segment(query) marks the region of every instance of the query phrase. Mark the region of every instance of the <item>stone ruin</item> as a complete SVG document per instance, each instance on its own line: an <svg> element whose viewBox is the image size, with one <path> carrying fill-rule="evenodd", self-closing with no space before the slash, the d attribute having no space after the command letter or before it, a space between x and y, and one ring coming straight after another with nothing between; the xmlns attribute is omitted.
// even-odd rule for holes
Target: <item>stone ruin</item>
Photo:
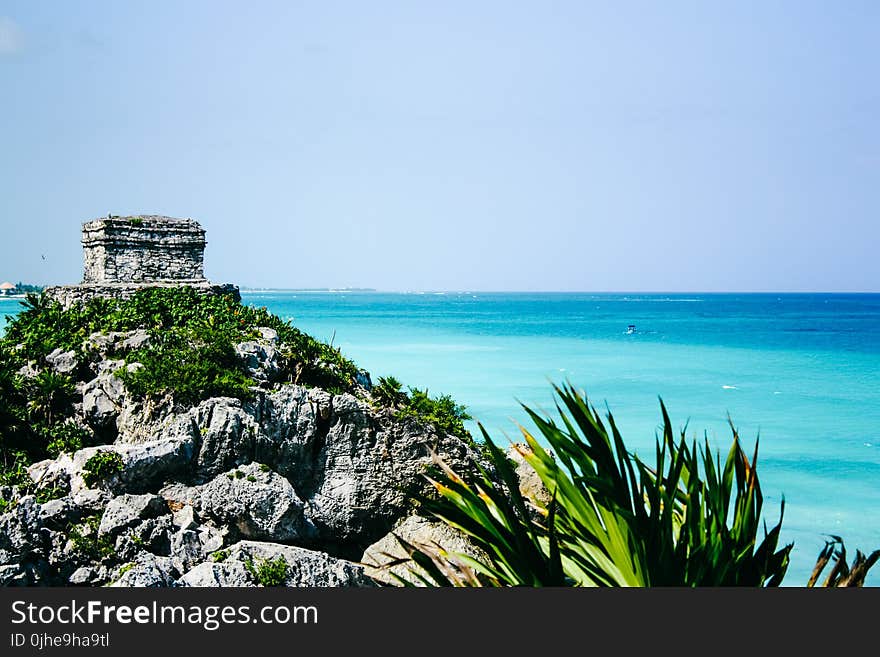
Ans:
<svg viewBox="0 0 880 657"><path fill-rule="evenodd" d="M84 261L83 283L144 283L164 281L195 283L204 283L203 264L206 232L193 219L175 219L157 216L103 218L83 224L82 238Z"/></svg>
<svg viewBox="0 0 880 657"><path fill-rule="evenodd" d="M154 215L122 216L110 216L83 223L82 236L84 267L82 284L78 285L49 287L45 294L61 303L65 308L95 296L127 298L143 287L169 287L188 286L207 294L231 294L240 299L237 286L230 284L213 284L204 277L205 230L194 220Z"/></svg>

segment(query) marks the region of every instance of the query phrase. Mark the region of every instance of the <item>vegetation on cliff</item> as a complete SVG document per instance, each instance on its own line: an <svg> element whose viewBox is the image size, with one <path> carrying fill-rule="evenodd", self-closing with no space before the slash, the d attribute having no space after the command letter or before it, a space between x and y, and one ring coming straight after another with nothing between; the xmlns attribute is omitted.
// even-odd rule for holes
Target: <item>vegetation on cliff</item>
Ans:
<svg viewBox="0 0 880 657"><path fill-rule="evenodd" d="M0 341L0 483L26 483L21 474L25 464L99 442L87 426L73 422L74 405L83 398L77 382L92 378L98 373L88 370L103 358L121 362L114 372L124 382L127 395L142 399L169 396L178 407L189 407L207 398L225 396L249 400L259 385L289 383L322 388L334 394L357 391L360 370L335 347L317 340L262 307L245 306L232 295L206 295L187 287L169 288L147 287L126 300L98 297L65 309L46 295L27 295L22 312L10 320ZM447 397L431 398L426 391L413 391L411 400L399 412L469 439L461 420L468 418L463 408ZM264 340L267 329L271 335L276 366L270 381L256 381L246 359L237 349L243 342ZM97 356L94 335L143 331L145 339L131 348ZM54 352L70 352L73 371L59 373L46 358Z"/></svg>
<svg viewBox="0 0 880 657"><path fill-rule="evenodd" d="M21 365L31 361L40 362L53 349L83 353L86 339L92 334L146 329L152 338L148 346L128 354L125 360L145 364L141 374L127 376L133 392L144 395L174 391L183 403L216 395L247 396L248 383L243 365L234 352L235 343L258 337L258 327L274 329L282 346L283 376L292 381L339 390L350 389L358 369L336 349L311 337L263 308L243 305L231 295L204 295L189 287L169 288L152 287L139 290L129 301L99 297L67 309L45 296L27 296L25 310L10 322L3 341Z"/></svg>
<svg viewBox="0 0 880 657"><path fill-rule="evenodd" d="M430 396L427 389L423 390L410 386L407 391L403 391L403 384L392 376L380 377L372 392L374 398L378 404L394 409L397 419L413 418L419 421L431 423L440 431L470 440L471 436L464 425L465 421L472 419L464 406L457 403L447 394L435 398Z"/></svg>

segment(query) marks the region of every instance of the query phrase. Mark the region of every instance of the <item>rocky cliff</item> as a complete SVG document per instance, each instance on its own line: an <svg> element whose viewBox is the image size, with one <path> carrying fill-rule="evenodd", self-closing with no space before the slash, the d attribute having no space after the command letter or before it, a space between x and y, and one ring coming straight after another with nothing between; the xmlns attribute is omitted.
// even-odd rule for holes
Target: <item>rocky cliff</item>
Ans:
<svg viewBox="0 0 880 657"><path fill-rule="evenodd" d="M480 457L470 440L438 429L433 422L404 414L375 395L368 375L361 371L344 391L296 382L301 371L279 339L277 327L259 326L235 345L235 356L250 385L248 396L214 396L182 403L171 388L165 395L132 393L131 376L145 367L137 359L161 333L157 328L90 332L76 349L54 349L22 366L16 375L26 383L47 371L71 381L75 390L65 423L89 436L89 445L29 464L25 482L0 488L0 585L247 586L270 584L321 586L370 586L376 583L359 561L373 543L389 544L389 532L415 513L414 500L431 492L425 476L434 452L459 471L467 471ZM10 350L28 351L22 344Z"/></svg>

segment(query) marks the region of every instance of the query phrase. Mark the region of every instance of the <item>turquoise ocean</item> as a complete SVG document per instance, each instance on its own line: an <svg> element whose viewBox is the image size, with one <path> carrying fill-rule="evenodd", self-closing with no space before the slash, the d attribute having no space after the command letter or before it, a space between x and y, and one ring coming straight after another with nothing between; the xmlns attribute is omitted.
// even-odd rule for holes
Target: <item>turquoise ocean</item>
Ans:
<svg viewBox="0 0 880 657"><path fill-rule="evenodd" d="M827 533L844 538L850 561L857 548L866 552L880 548L880 294L635 294L450 292L446 293L318 292L264 290L242 292L243 302L265 307L319 338L331 342L373 375L393 375L405 384L451 395L502 444L518 437L517 423L529 425L519 402L555 414L551 383L569 382L584 390L600 411L611 410L629 447L650 461L661 416L658 398L662 397L674 424L726 453L731 437L728 414L749 452L760 435L758 470L764 495L764 514L769 524L777 520L783 495L786 503L782 539L795 544L785 586L804 586ZM20 306L16 300L0 300L0 316L14 314ZM875 567L866 583L880 587L880 567Z"/></svg>

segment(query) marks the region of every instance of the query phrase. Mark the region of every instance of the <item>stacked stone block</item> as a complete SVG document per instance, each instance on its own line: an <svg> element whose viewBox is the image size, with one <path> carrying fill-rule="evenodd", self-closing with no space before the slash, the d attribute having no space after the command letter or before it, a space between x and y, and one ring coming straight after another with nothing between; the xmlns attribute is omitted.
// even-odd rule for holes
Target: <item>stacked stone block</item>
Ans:
<svg viewBox="0 0 880 657"><path fill-rule="evenodd" d="M46 293L66 307L96 296L127 298L145 286L175 287L180 286L192 287L205 294L233 294L240 299L238 288L231 284L211 284L204 276L205 231L197 221L156 215L110 216L83 223L82 240L84 264L82 284L74 286L60 286L47 288Z"/></svg>
<svg viewBox="0 0 880 657"><path fill-rule="evenodd" d="M83 225L82 238L84 261L83 283L140 283L165 281L204 282L203 266L205 242L205 232L196 221L149 215L134 217L115 217L90 221Z"/></svg>

